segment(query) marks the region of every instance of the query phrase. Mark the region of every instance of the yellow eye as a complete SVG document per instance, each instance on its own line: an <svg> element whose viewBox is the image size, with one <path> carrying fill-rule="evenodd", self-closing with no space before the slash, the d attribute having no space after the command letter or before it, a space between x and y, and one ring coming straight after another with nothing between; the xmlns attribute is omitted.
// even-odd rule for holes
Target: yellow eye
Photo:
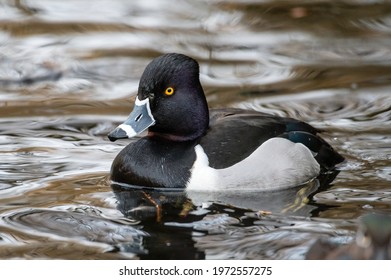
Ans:
<svg viewBox="0 0 391 280"><path fill-rule="evenodd" d="M165 91L165 95L170 96L173 94L174 94L174 89L172 87L168 87Z"/></svg>

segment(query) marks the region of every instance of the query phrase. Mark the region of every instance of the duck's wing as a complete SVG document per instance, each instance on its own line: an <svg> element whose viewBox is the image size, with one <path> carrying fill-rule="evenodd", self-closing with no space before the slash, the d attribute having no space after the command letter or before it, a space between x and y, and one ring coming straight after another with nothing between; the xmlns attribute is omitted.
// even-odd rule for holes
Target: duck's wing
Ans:
<svg viewBox="0 0 391 280"><path fill-rule="evenodd" d="M304 122L294 119L275 116L260 112L237 109L215 109L210 111L210 126L206 135L201 139L200 143L208 157L210 166L217 169L229 167L247 157L267 140L276 137L280 137L288 139L296 143L301 143L308 147L314 154L316 159L324 169L331 169L338 163L343 161L343 157L333 150L333 148L316 133L320 132L312 126Z"/></svg>

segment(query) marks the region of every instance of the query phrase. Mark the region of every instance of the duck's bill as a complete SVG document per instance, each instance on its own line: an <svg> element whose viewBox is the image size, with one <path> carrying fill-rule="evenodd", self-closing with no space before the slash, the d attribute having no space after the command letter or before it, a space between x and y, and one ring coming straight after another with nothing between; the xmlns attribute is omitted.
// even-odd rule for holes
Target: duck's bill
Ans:
<svg viewBox="0 0 391 280"><path fill-rule="evenodd" d="M127 120L111 132L109 133L108 138L112 141L119 140L117 139L131 138L141 133L149 127L155 124L155 119L154 119L150 109L149 98L140 101L137 96L135 103L134 109L130 114Z"/></svg>

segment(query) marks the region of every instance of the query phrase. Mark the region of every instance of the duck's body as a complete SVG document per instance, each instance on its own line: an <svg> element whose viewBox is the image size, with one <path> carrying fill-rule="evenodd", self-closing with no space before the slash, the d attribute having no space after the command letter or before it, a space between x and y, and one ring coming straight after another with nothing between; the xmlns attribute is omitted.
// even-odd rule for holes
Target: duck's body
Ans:
<svg viewBox="0 0 391 280"><path fill-rule="evenodd" d="M148 65L141 79L135 108L125 123L121 125L109 135L111 140L133 136L148 128L148 135L124 148L114 160L111 171L111 178L114 182L137 186L159 188L185 188L193 190L236 190L240 188L244 190L275 190L298 186L318 176L321 170L331 169L343 159L333 148L317 135L318 131L308 124L291 118L284 118L258 112L235 109L216 109L209 112L204 94L199 81L198 64L191 58L178 54L169 54L157 58Z"/></svg>

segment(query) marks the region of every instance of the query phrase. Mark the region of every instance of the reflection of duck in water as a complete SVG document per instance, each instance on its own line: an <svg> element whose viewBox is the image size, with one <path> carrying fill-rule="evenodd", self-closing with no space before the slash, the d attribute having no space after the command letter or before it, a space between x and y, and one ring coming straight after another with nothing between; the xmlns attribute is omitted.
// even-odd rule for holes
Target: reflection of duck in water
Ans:
<svg viewBox="0 0 391 280"><path fill-rule="evenodd" d="M126 146L117 156L112 165L111 178L114 183L159 188L182 188L199 191L249 191L280 190L298 186L314 179L320 172L330 170L344 159L330 145L317 135L318 131L308 124L291 118L285 118L252 111L233 109L208 110L206 99L199 78L199 67L197 62L191 58L180 54L167 54L154 59L146 68L141 78L138 93L133 111L125 122L108 135L112 141L122 138L130 138L148 129L148 135Z"/></svg>
<svg viewBox="0 0 391 280"><path fill-rule="evenodd" d="M147 188L133 187L116 184L111 185L113 191L118 201L118 209L127 217L139 221L146 221L165 222L173 220L185 220L198 219L201 217L193 217L193 213L198 211L204 206L214 202L231 207L248 211L255 211L264 210L267 212L279 213L309 216L311 212L316 211L317 207L311 203L312 196L318 191L327 188L330 182L333 180L337 173L330 173L322 176L300 187L272 192L246 192L242 193L232 192L204 192L188 191L183 189L163 188Z"/></svg>
<svg viewBox="0 0 391 280"><path fill-rule="evenodd" d="M251 234L254 225L260 226L259 234L265 231L276 229L282 225L289 227L290 223L281 222L281 216L271 215L268 211L281 212L294 201L306 199L308 195L301 197L303 190L311 189L311 186L304 186L299 189L291 189L273 192L246 193L248 194L223 193L219 196L207 197L205 193L189 193L184 190L140 188L131 188L113 184L112 188L118 202L117 208L128 218L139 222L139 228L148 234L142 238L142 245L135 246L131 244L122 245L123 250L137 254L142 259L195 259L206 258L201 240L208 240L209 234L223 229L232 225L240 226L243 231ZM307 204L298 210L292 207L289 212L299 215L308 216L314 207ZM197 202L208 202L212 201L215 203L205 203L201 205ZM255 210L267 210L265 211L253 211Z"/></svg>
<svg viewBox="0 0 391 280"><path fill-rule="evenodd" d="M368 214L361 218L359 227L355 238L352 243L345 245L336 244L322 239L315 242L308 252L306 258L309 259L355 259L357 260L376 259L380 260L391 259L391 215L383 214Z"/></svg>
<svg viewBox="0 0 391 280"><path fill-rule="evenodd" d="M166 191L138 189L124 188L118 185L112 184L113 191L118 201L118 209L123 213L125 217L138 221L142 221L142 230L148 233L148 236L142 238L142 245L143 251L131 244L122 247L124 250L137 254L140 259L205 259L204 252L198 250L194 245L193 234L193 228L179 230L165 225L166 222L174 221L178 221L190 223L194 221L203 219L204 215L189 215L189 212L194 208L183 190L171 190Z"/></svg>
<svg viewBox="0 0 391 280"><path fill-rule="evenodd" d="M127 217L141 221L151 220L160 222L164 216L175 217L186 216L188 212L194 209L194 205L187 198L186 193L182 190L170 190L166 191L162 190L152 190L132 188L125 188L115 184L112 184L111 186L118 201L118 209Z"/></svg>

